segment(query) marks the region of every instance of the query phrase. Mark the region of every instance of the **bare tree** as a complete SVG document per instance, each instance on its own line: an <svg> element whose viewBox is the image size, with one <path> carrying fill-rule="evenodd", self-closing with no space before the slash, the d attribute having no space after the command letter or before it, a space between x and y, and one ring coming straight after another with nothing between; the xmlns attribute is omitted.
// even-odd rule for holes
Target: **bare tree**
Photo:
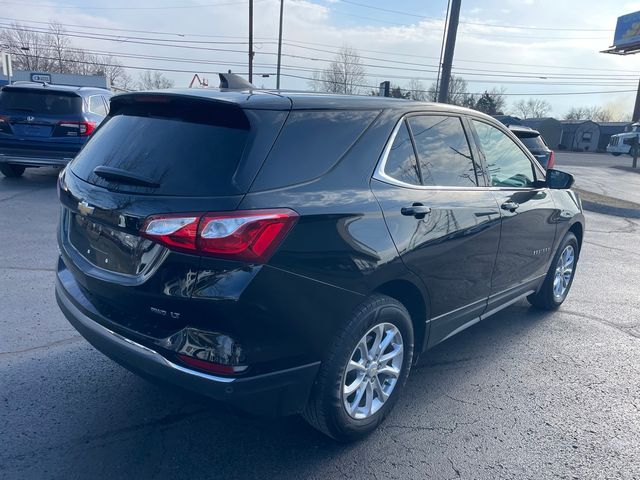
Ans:
<svg viewBox="0 0 640 480"><path fill-rule="evenodd" d="M139 74L138 89L143 90L150 90L170 88L174 87L174 82L166 77L163 73L158 71L147 70Z"/></svg>
<svg viewBox="0 0 640 480"><path fill-rule="evenodd" d="M17 23L13 23L10 28L0 30L0 42L3 46L2 48L11 54L14 68L18 70L22 70L51 71L54 66L54 58L51 54L50 49L50 41L47 33L41 33L32 31L24 27Z"/></svg>
<svg viewBox="0 0 640 480"><path fill-rule="evenodd" d="M534 98L530 98L527 100L521 100L515 103L512 107L514 114L522 118L537 118L546 117L552 109L551 105L548 101Z"/></svg>
<svg viewBox="0 0 640 480"><path fill-rule="evenodd" d="M18 70L26 70L61 73L89 75L102 75L107 77L109 85L114 85L124 89L131 88L132 80L119 61L110 56L98 56L88 53L85 49L74 47L62 26L56 23L51 23L48 32L36 32L19 24L15 23L9 28L0 30L0 44L12 54L14 68Z"/></svg>
<svg viewBox="0 0 640 480"><path fill-rule="evenodd" d="M404 90L408 91L410 94L410 99L418 101L428 101L428 93L425 86L423 82L418 79L411 79Z"/></svg>
<svg viewBox="0 0 640 480"><path fill-rule="evenodd" d="M468 83L461 77L453 75L452 74L449 86L448 98L450 104L468 107L473 107L475 103L474 95L468 93ZM436 102L438 95L438 90L436 82L433 82L427 93L427 98L429 101Z"/></svg>
<svg viewBox="0 0 640 480"><path fill-rule="evenodd" d="M350 94L357 94L361 92L365 77L365 71L360 57L357 51L350 47L346 46L341 49L327 68L313 73L310 85L313 90L331 93Z"/></svg>
<svg viewBox="0 0 640 480"><path fill-rule="evenodd" d="M70 60L69 56L70 46L70 41L68 36L66 36L64 28L60 24L52 22L49 26L49 33L44 35L49 48L48 56L53 58L54 72L61 73L65 73L69 71L68 60Z"/></svg>
<svg viewBox="0 0 640 480"><path fill-rule="evenodd" d="M565 120L590 120L596 122L609 122L614 120L614 114L610 109L596 106L591 107L572 107L564 116Z"/></svg>

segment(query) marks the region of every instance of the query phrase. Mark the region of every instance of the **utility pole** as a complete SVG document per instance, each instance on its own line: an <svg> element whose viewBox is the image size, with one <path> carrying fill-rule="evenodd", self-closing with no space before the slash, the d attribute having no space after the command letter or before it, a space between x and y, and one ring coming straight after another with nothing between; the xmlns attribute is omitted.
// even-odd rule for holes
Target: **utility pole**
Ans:
<svg viewBox="0 0 640 480"><path fill-rule="evenodd" d="M448 25L447 30L447 34L442 71L440 87L438 94L438 103L447 103L448 99L449 87L455 46L461 6L461 0L452 0Z"/></svg>
<svg viewBox="0 0 640 480"><path fill-rule="evenodd" d="M282 47L283 25L283 12L284 0L280 0L280 5L279 28L278 48L277 59L277 70L276 89L278 90L280 89L281 69L281 53Z"/></svg>
<svg viewBox="0 0 640 480"><path fill-rule="evenodd" d="M447 31L447 25L449 17L451 6L451 0L448 0L447 7L444 24L441 44L441 48L439 61L437 74L436 78L435 93L433 101L436 101L438 97L439 87L441 78L441 72L442 68L444 51L446 39Z"/></svg>
<svg viewBox="0 0 640 480"><path fill-rule="evenodd" d="M639 82L637 94L632 118L632 122L636 122L640 121L640 82Z"/></svg>
<svg viewBox="0 0 640 480"><path fill-rule="evenodd" d="M248 69L249 83L253 83L253 59L254 55L253 46L253 0L249 0L249 60Z"/></svg>

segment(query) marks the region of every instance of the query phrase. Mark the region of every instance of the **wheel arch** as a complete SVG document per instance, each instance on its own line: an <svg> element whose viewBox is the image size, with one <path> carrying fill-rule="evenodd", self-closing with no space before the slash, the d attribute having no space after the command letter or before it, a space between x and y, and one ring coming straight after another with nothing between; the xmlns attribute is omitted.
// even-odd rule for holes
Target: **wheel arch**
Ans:
<svg viewBox="0 0 640 480"><path fill-rule="evenodd" d="M402 303L409 312L414 330L415 342L415 359L417 360L420 354L424 351L427 344L428 336L428 327L427 323L429 308L428 296L424 293L413 282L403 279L397 279L385 283L377 287L373 292L386 295Z"/></svg>
<svg viewBox="0 0 640 480"><path fill-rule="evenodd" d="M584 233L584 227L581 222L575 222L569 229L568 231L573 233L576 237L578 242L579 250L581 250L582 246L583 239Z"/></svg>

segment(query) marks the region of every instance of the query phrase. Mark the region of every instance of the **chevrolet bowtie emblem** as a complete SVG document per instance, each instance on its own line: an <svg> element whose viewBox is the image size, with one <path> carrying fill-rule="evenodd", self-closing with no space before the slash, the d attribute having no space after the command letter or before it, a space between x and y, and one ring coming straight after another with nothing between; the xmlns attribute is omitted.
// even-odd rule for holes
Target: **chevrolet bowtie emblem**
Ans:
<svg viewBox="0 0 640 480"><path fill-rule="evenodd" d="M83 200L83 201L79 202L77 207L79 211L80 214L84 216L92 214L94 211L94 207L90 206L87 202Z"/></svg>

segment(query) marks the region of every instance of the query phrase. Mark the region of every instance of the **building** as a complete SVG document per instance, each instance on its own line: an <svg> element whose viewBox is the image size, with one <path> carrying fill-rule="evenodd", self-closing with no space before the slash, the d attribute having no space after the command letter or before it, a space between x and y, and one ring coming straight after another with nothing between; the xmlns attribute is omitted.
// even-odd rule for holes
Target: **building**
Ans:
<svg viewBox="0 0 640 480"><path fill-rule="evenodd" d="M109 88L108 81L106 77L102 75L90 75L68 74L14 70L12 78L12 82L43 82L60 85L67 85L83 87ZM8 78L0 73L0 86L8 84Z"/></svg>
<svg viewBox="0 0 640 480"><path fill-rule="evenodd" d="M584 151L597 152L600 135L600 128L598 124L590 120L565 120L561 122L563 130L560 148L573 151Z"/></svg>

